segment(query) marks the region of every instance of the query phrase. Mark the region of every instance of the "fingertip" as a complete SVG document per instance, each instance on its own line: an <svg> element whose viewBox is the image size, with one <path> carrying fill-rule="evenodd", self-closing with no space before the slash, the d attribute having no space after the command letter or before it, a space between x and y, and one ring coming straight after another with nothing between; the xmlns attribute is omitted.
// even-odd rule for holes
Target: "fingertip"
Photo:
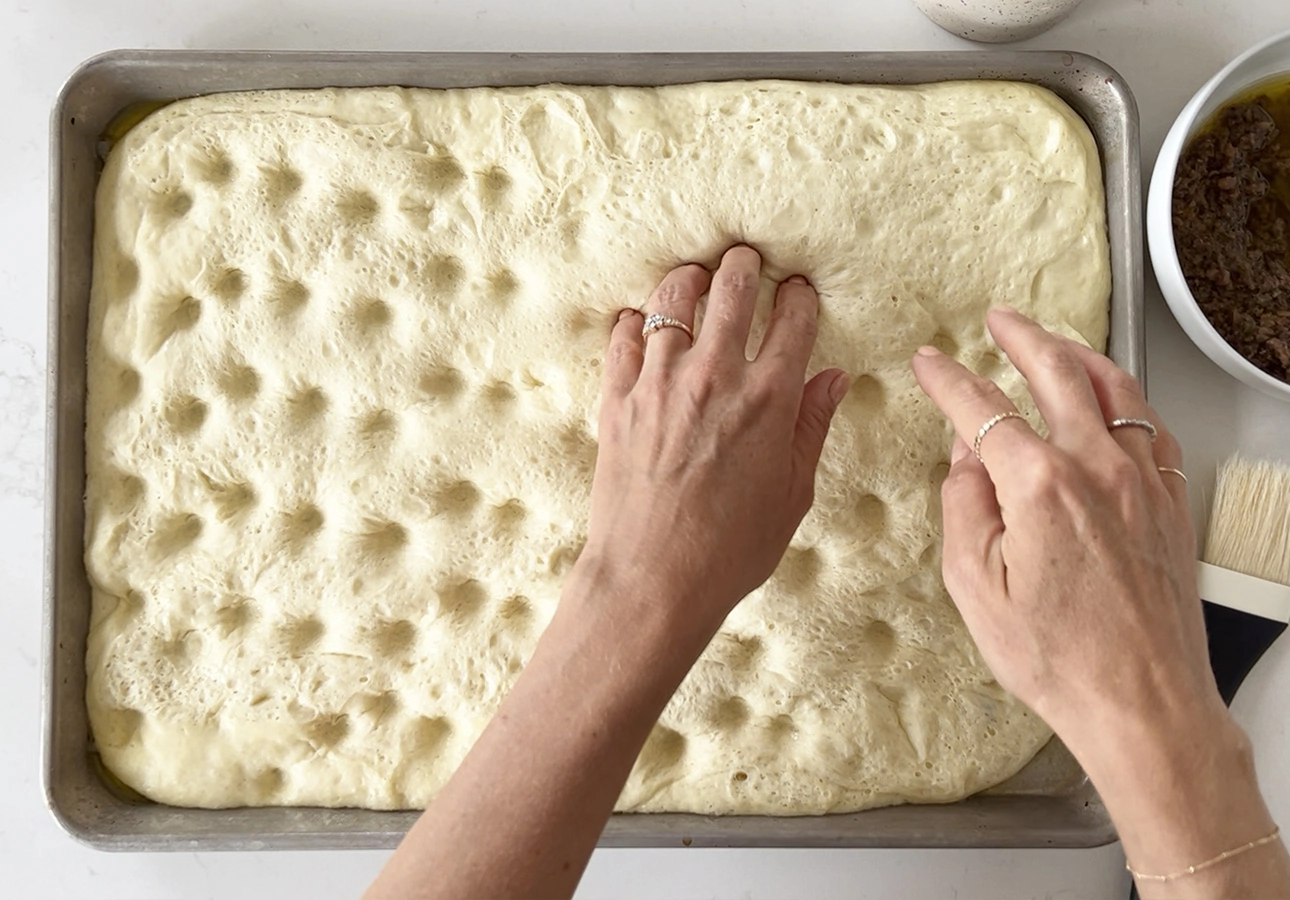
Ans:
<svg viewBox="0 0 1290 900"><path fill-rule="evenodd" d="M839 405L851 386L852 380L849 374L841 370L834 370L834 372L828 390L829 397L835 409Z"/></svg>
<svg viewBox="0 0 1290 900"><path fill-rule="evenodd" d="M642 317L643 319L643 315L638 309L628 307L620 310L617 315L615 322L617 324L622 322L628 318L633 316Z"/></svg>
<svg viewBox="0 0 1290 900"><path fill-rule="evenodd" d="M788 277L785 281L788 283L803 285L810 285L809 280L804 276L799 274L795 274Z"/></svg>
<svg viewBox="0 0 1290 900"><path fill-rule="evenodd" d="M916 357L931 358L945 356L939 349L932 345L923 345L918 348L916 352Z"/></svg>
<svg viewBox="0 0 1290 900"><path fill-rule="evenodd" d="M723 264L729 257L746 254L750 254L755 258L759 266L762 258L760 253L752 246L746 243L741 242L733 245L723 253L722 258Z"/></svg>
<svg viewBox="0 0 1290 900"><path fill-rule="evenodd" d="M776 290L774 301L777 307L783 298L796 292L800 292L803 297L808 296L814 301L818 301L818 294L806 279L797 280L791 278L779 284Z"/></svg>

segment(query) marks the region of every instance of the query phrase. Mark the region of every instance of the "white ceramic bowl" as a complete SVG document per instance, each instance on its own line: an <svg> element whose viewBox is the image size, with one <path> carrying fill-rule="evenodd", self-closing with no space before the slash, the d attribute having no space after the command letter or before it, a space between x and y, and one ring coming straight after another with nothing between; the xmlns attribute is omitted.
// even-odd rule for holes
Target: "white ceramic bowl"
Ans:
<svg viewBox="0 0 1290 900"><path fill-rule="evenodd" d="M1150 256L1157 280L1174 316L1190 338L1211 360L1240 381L1269 395L1290 402L1290 385L1265 373L1244 358L1222 338L1199 308L1185 280L1176 254L1172 222L1172 194L1177 162L1187 139L1224 103L1250 86L1282 73L1290 73L1290 31L1266 40L1235 59L1208 81L1185 106L1165 138L1155 165L1149 188L1146 222Z"/></svg>
<svg viewBox="0 0 1290 900"><path fill-rule="evenodd" d="M932 21L949 32L973 41L995 43L1017 41L1036 35L1048 29L1067 16L1083 0L913 0L916 6Z"/></svg>

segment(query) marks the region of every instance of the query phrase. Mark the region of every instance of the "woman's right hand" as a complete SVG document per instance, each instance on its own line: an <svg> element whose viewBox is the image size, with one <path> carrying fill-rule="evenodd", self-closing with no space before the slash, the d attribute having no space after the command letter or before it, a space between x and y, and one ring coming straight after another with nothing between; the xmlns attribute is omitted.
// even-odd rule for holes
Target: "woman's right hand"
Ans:
<svg viewBox="0 0 1290 900"><path fill-rule="evenodd" d="M1048 722L1082 764L1107 804L1134 867L1142 872L1173 872L1270 833L1273 825L1257 789L1248 740L1223 705L1210 669L1203 618L1195 581L1195 544L1181 476L1181 448L1145 399L1139 383L1101 354L1047 331L1014 310L1000 308L988 314L990 332L1023 376L1049 431L1045 440L1019 418L1000 419L981 439L980 461L969 445L986 421L1016 409L1000 389L929 346L921 349L912 364L921 387L951 420L958 434L943 491L945 584L997 680ZM1290 887L1284 848L1268 844L1183 881L1139 883L1145 896L1162 887L1175 896ZM1223 882L1225 874L1249 875L1243 866L1267 864L1271 881ZM1158 433L1135 425L1108 428L1113 419L1148 420Z"/></svg>
<svg viewBox="0 0 1290 900"><path fill-rule="evenodd" d="M1083 731L1112 724L1107 718L1139 719L1165 705L1184 704L1189 716L1224 710L1209 668L1203 619L1195 582L1195 545L1182 478L1159 467L1181 468L1180 447L1147 402L1136 380L1096 352L1053 334L1011 309L992 310L987 323L998 344L1024 377L1050 433L1045 441L1023 419L1002 419L982 438L979 461L968 444L991 416L1017 410L1000 389L929 346L916 355L913 367L922 387L952 421L958 434L944 487L944 579L981 651L1002 684L1078 745ZM1145 427L1107 428L1117 417L1149 420L1159 433L1154 443Z"/></svg>

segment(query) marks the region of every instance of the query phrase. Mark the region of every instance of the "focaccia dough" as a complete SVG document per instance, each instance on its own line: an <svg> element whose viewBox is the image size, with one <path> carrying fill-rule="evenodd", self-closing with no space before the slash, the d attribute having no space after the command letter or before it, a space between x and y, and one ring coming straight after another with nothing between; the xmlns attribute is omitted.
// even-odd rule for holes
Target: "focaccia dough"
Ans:
<svg viewBox="0 0 1290 900"><path fill-rule="evenodd" d="M817 500L771 581L738 606L661 717L618 803L621 810L799 814L956 799L1010 777L1050 737L1045 725L993 681L939 580L939 481L946 469L949 426L913 381L908 359L926 341L999 381L1031 413L1021 380L985 334L984 310L1004 301L1100 349L1107 332L1108 254L1098 154L1085 124L1052 93L1026 84L973 82L902 88L761 81L646 88L565 87L453 90L358 89L217 95L174 103L146 118L111 151L98 191L89 338L86 562L93 589L87 693L94 741L109 769L154 801L190 806L279 805L422 807L455 768L528 658L583 540L594 463L599 365L614 311L641 302L667 269L747 240L767 260L755 341L776 279L804 272L821 291L821 326L812 369L837 365L858 376L833 426L819 471Z"/></svg>

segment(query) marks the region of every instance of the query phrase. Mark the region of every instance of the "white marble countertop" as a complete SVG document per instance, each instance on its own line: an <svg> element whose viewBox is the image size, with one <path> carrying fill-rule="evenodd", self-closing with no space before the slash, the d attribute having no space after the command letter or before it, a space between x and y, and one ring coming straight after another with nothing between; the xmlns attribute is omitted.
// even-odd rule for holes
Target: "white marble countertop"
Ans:
<svg viewBox="0 0 1290 900"><path fill-rule="evenodd" d="M0 148L0 574L9 588L0 608L0 696L7 723L0 733L0 865L7 897L45 898L355 897L384 859L384 853L104 854L80 846L60 831L45 809L39 774L40 639L48 112L62 81L80 60L116 47L587 51L959 49L972 46L938 30L906 0L368 0L114 0L5 0L0 5L0 83L6 87L5 137ZM1127 888L1118 845L1089 851L1008 851L618 850L597 852L583 882L580 896L1124 897ZM1104 58L1127 79L1141 107L1143 158L1147 172L1170 122L1192 92L1229 58L1267 34L1290 28L1290 7L1280 0L1087 0L1068 21L1022 46L1079 50ZM1234 450L1290 460L1290 406L1259 396L1222 373L1188 343L1153 286L1148 287L1149 380L1153 401L1184 443L1196 508L1211 488L1214 463ZM1262 782L1277 819L1290 828L1290 638L1282 638L1251 676L1234 706L1253 738Z"/></svg>

